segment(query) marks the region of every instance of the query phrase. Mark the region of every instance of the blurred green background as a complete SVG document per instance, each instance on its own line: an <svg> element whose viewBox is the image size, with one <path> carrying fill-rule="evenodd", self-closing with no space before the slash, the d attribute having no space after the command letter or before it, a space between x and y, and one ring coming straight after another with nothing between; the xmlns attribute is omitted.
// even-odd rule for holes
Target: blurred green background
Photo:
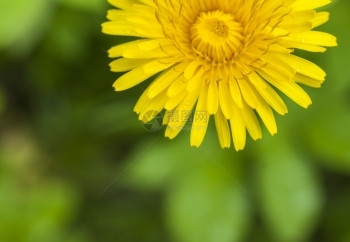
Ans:
<svg viewBox="0 0 350 242"><path fill-rule="evenodd" d="M109 7L104 0L0 0L0 242L53 242L57 241L80 242L98 241L141 242L290 242L316 241L350 242L350 44L350 1L340 0L327 7L331 14L331 21L319 29L337 35L339 47L330 49L324 54L298 53L317 63L327 71L327 79L321 89L306 88L313 100L313 105L306 111L284 97L289 107L289 115L277 118L279 133L272 138L265 130L263 139L255 143L249 140L244 151L236 153L233 148L224 150L220 148L212 121L204 145L197 149L189 147L189 131L185 130L172 142L163 137L163 130L151 133L145 129L131 110L148 82L125 92L115 93L111 85L118 76L109 70L106 50L125 39L102 35L100 26Z"/></svg>

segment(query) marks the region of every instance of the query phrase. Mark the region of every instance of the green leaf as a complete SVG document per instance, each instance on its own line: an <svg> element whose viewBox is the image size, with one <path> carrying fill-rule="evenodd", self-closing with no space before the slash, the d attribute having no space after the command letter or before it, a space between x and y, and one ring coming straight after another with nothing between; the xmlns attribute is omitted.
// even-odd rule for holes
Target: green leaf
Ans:
<svg viewBox="0 0 350 242"><path fill-rule="evenodd" d="M2 1L0 9L0 48L6 48L11 47L13 51L17 52L23 50L29 50L39 38L49 22L48 20L51 12L52 1L44 0L18 0L14 1Z"/></svg>
<svg viewBox="0 0 350 242"><path fill-rule="evenodd" d="M9 176L4 179L0 179L0 192L7 195L0 198L0 208L2 212L0 215L0 241L15 241L22 242L35 241L39 242L43 241L61 241L57 236L65 234L65 227L71 220L74 215L77 201L73 192L64 184L48 182L44 185L33 188L25 188L18 186Z"/></svg>
<svg viewBox="0 0 350 242"><path fill-rule="evenodd" d="M350 172L350 131L349 127L350 121L350 113L346 109L348 108L343 104L338 102L336 106L328 108L329 112L326 116L322 114L317 117L317 122L312 122L307 128L308 133L306 145L312 150L317 161L322 163L328 167L343 172Z"/></svg>
<svg viewBox="0 0 350 242"><path fill-rule="evenodd" d="M204 160L207 155L204 148L199 149L190 147L187 138L181 135L173 140L170 140L164 137L160 137L153 133L151 134L155 137L148 139L145 143L136 148L133 155L127 160L127 163L132 164L131 168L126 178L127 182L134 185L135 187L151 189L156 189L163 188L171 182L173 182L176 177L188 172L192 172L192 168L197 170L196 166ZM162 128L159 132L165 132ZM193 157L197 157L194 161Z"/></svg>
<svg viewBox="0 0 350 242"><path fill-rule="evenodd" d="M173 140L169 141L162 137L152 141L148 140L144 145L136 149L134 156L128 160L130 168L125 175L127 181L135 187L151 189L163 189L166 194L166 201L165 205L167 222L177 241L184 242L229 242L240 241L244 236L249 225L250 218L247 194L241 184L241 175L242 165L240 156L233 149L227 150L222 150L217 141L216 135L213 128L208 133L204 144L199 148L190 147L188 133L185 129L181 135Z"/></svg>
<svg viewBox="0 0 350 242"><path fill-rule="evenodd" d="M1 116L1 115L5 107L6 101L4 93L3 88L4 87L0 86L0 118Z"/></svg>
<svg viewBox="0 0 350 242"><path fill-rule="evenodd" d="M176 147L161 139L165 139L158 136L156 136L152 139L147 140L147 143L141 145L137 147L133 155L126 161L131 167L126 176L127 183L139 188L153 189L157 189L161 188L172 178L174 173L180 166L176 163L177 161L176 155L171 155ZM177 162L181 164L181 160Z"/></svg>
<svg viewBox="0 0 350 242"><path fill-rule="evenodd" d="M181 242L227 242L242 241L246 233L250 218L246 191L238 184L240 183L236 176L227 174L231 170L222 169L214 163L208 159L203 161L202 165L196 168L189 174L179 179L169 192L166 201L166 210L169 223L176 239ZM237 160L230 160L231 164L237 163ZM234 166L230 166L234 170Z"/></svg>
<svg viewBox="0 0 350 242"><path fill-rule="evenodd" d="M324 67L327 73L326 82L323 88L328 88L328 94L330 89L335 93L344 91L345 88L349 88L350 70L348 67L348 62L350 54L350 48L347 46L350 41L350 36L348 32L350 28L350 14L349 16L350 6L348 1L339 1L331 5L332 7L330 10L330 19L328 23L321 27L321 30L332 34L337 37L338 45L337 47L329 49L322 58L326 60L325 64L321 66ZM326 102L331 101L332 100L326 97Z"/></svg>
<svg viewBox="0 0 350 242"><path fill-rule="evenodd" d="M130 169L125 177L125 179L128 183L140 188L155 189L163 188L173 181L177 183L176 179L182 179L182 176L186 175L200 168L204 163L213 162L210 157L222 156L222 154L228 153L232 155L236 155L233 149L224 151L220 148L215 134L213 130L208 132L204 144L199 148L190 147L189 140L189 131L184 129L180 135L173 140L163 137L164 129L160 129L158 135L153 132L149 133L152 137L136 148L133 153L126 161L127 166L130 166ZM235 159L235 157L231 155L231 159Z"/></svg>
<svg viewBox="0 0 350 242"><path fill-rule="evenodd" d="M57 0L59 2L69 7L74 8L80 10L84 10L92 12L99 12L104 9L102 8L107 5L107 1L99 0Z"/></svg>
<svg viewBox="0 0 350 242"><path fill-rule="evenodd" d="M305 158L291 147L288 143L284 143L275 137L264 141L264 146L259 157L260 162L256 169L256 181L258 194L260 199L263 218L269 230L276 241L293 242L307 241L310 234L313 230L321 208L322 202L322 195L317 178L314 173L313 169Z"/></svg>

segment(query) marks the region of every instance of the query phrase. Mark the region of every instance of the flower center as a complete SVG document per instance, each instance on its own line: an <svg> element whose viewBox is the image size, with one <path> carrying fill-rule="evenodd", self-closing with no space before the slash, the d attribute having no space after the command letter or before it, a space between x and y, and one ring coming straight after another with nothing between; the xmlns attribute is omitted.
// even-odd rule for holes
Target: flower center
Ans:
<svg viewBox="0 0 350 242"><path fill-rule="evenodd" d="M208 42L213 42L217 39L215 38L223 39L223 40L227 37L228 33L228 26L222 21L218 19L205 19L204 21L200 21L199 24L201 25L198 30L200 35L205 38L206 37L208 38Z"/></svg>
<svg viewBox="0 0 350 242"><path fill-rule="evenodd" d="M224 13L221 11L213 11L209 12L204 12L199 15L191 29L191 45L197 56L208 61L213 61L217 63L227 62L233 58L238 54L242 41L242 25L236 21L233 15Z"/></svg>

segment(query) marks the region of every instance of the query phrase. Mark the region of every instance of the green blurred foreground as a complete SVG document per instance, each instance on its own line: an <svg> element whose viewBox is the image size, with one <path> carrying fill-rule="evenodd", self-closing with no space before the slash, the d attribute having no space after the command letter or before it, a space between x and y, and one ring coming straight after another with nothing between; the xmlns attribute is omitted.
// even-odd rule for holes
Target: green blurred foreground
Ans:
<svg viewBox="0 0 350 242"><path fill-rule="evenodd" d="M137 242L255 242L350 241L350 71L349 67L350 49L350 2L337 0L330 8L332 20L322 28L338 37L339 47L331 49L325 54L309 54L308 58L322 66L328 74L326 83L318 90L308 89L314 104L306 111L289 101L289 114L278 118L279 133L272 138L265 132L263 140L249 143L243 152L236 153L233 149L221 150L212 124L202 148L189 148L188 130L173 141L163 138L163 130L151 133L145 129L131 110L144 86L116 94L111 86L117 75L109 72L106 49L125 40L103 35L99 31L108 7L104 0L22 0L10 1L0 0L0 242L53 242L57 241L78 242L100 241Z"/></svg>

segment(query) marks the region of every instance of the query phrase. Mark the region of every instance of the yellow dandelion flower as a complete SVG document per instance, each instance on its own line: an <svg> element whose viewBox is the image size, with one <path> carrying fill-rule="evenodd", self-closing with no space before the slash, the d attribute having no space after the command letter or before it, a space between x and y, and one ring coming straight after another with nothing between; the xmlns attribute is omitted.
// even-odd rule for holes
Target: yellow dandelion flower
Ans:
<svg viewBox="0 0 350 242"><path fill-rule="evenodd" d="M181 131L190 118L192 122L190 140L191 146L199 146L203 141L210 117L214 116L219 142L223 148L230 146L232 137L235 149L240 150L244 148L246 140L246 129L254 140L260 139L262 135L258 115L272 136L277 130L273 110L283 116L287 111L287 107L276 91L276 88L305 109L311 104L311 99L299 84L315 87L320 87L325 78L325 72L315 64L293 54L294 48L314 52L325 52L325 47L336 46L336 38L330 34L312 30L316 27L328 21L329 16L328 12L316 12L314 9L328 4L331 0L171 0L107 0L118 9L109 10L107 17L109 21L102 25L102 31L107 34L138 37L135 40L112 47L109 51L109 56L116 59L110 65L112 72L126 72L113 85L116 91L121 91L132 87L153 76L157 76L144 92L137 103L134 110L143 122L148 122L159 112L166 110L163 122L167 127L164 135L172 139Z"/></svg>

